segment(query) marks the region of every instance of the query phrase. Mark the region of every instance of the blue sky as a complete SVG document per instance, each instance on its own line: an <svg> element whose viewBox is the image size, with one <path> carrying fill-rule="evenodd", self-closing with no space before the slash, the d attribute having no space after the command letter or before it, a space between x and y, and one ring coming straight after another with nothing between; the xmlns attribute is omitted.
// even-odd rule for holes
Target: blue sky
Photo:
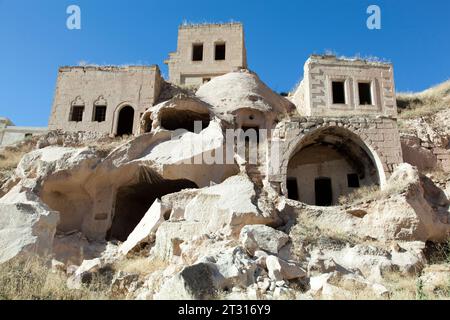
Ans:
<svg viewBox="0 0 450 320"><path fill-rule="evenodd" d="M17 125L46 126L50 112L58 67L64 65L76 65L81 61L99 64L158 64L165 75L168 71L163 62L169 52L176 50L177 26L185 20L191 22L217 22L240 21L244 23L249 67L258 73L263 80L276 91L289 91L302 76L303 65L310 54L333 51L340 55L352 56L356 55L381 57L394 62L397 91L419 91L450 78L450 0L411 1L403 0L323 0L319 1L287 0L192 0L188 1L134 0L0 0L0 116L9 117ZM366 26L366 8L372 4L380 5L382 12L382 30L369 30ZM81 7L82 30L68 30L66 26L66 8L73 3Z"/></svg>

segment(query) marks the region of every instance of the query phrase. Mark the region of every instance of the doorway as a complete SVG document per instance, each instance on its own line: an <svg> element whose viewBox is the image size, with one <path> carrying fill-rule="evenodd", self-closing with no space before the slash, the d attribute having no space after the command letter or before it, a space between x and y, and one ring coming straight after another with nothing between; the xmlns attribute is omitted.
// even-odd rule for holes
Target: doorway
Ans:
<svg viewBox="0 0 450 320"><path fill-rule="evenodd" d="M133 133L134 113L134 109L130 106L125 106L120 110L119 114L117 130L117 136L130 135Z"/></svg>
<svg viewBox="0 0 450 320"><path fill-rule="evenodd" d="M317 206L331 206L333 203L332 187L331 180L330 178L317 178L315 181L315 201Z"/></svg>
<svg viewBox="0 0 450 320"><path fill-rule="evenodd" d="M298 201L299 199L298 187L297 180L296 178L289 178L288 177L287 182L288 198L292 200Z"/></svg>

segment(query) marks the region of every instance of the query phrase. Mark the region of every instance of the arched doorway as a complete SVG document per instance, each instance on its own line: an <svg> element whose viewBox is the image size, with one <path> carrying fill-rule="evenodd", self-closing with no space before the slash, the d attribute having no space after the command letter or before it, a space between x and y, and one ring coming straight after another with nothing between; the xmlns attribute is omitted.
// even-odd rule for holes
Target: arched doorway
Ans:
<svg viewBox="0 0 450 320"><path fill-rule="evenodd" d="M352 132L346 129L338 127L329 127L316 130L302 138L292 153L288 164L286 184L289 198L311 205L324 206L330 206L338 204L340 197L351 193L363 186L380 185L380 172L374 155L360 138Z"/></svg>
<svg viewBox="0 0 450 320"><path fill-rule="evenodd" d="M118 118L117 132L117 136L130 135L133 133L134 113L134 109L130 106L125 106L120 110Z"/></svg>

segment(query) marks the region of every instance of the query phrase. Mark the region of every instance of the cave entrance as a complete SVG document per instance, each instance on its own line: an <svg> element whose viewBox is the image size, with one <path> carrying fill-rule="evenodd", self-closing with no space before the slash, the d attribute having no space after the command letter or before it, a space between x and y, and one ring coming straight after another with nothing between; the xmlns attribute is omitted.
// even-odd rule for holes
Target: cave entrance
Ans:
<svg viewBox="0 0 450 320"><path fill-rule="evenodd" d="M195 121L201 122L202 126L202 130L208 127L210 123L210 115L207 113L201 113L185 110L168 109L161 111L160 122L162 127L167 130L174 131L180 129L184 129L191 132L195 133Z"/></svg>
<svg viewBox="0 0 450 320"><path fill-rule="evenodd" d="M117 136L130 135L133 133L134 113L134 109L130 106L125 106L120 110L118 120L117 132Z"/></svg>
<svg viewBox="0 0 450 320"><path fill-rule="evenodd" d="M136 184L119 188L116 195L115 210L111 228L108 232L107 237L108 240L114 240L125 241L142 219L155 200L159 199L165 195L178 192L185 189L199 188L194 182L185 179L179 180L162 180L154 182L140 182Z"/></svg>
<svg viewBox="0 0 450 320"><path fill-rule="evenodd" d="M381 169L376 165L375 156L365 145L360 138L348 130L343 128L330 127L321 129L306 135L300 140L297 146L291 154L288 164L286 179L286 195L291 199L311 205L324 206L330 206L339 204L339 198L350 194L360 187L380 185L380 175Z"/></svg>

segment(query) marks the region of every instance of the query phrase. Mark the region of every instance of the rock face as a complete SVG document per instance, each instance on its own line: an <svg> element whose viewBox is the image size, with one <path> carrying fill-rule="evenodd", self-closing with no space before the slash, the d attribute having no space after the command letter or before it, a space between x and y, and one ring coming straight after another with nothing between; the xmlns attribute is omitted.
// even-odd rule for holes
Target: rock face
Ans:
<svg viewBox="0 0 450 320"><path fill-rule="evenodd" d="M291 111L296 108L290 101L276 94L262 82L256 74L246 70L238 72L232 72L220 77L216 77L206 84L200 87L196 94L196 96L212 106L215 113L223 115L230 115L239 109L250 109L268 113L272 112L277 113L286 113Z"/></svg>
<svg viewBox="0 0 450 320"><path fill-rule="evenodd" d="M403 277L414 277L423 270L421 280L429 293L439 290L447 270L423 268L427 263L424 253L426 241L445 241L450 233L449 198L450 182L447 183L447 194L410 164L400 164L387 180L379 178L382 188L364 198L333 207L312 206L285 198L286 178L282 173L269 172L273 163L267 153L272 144L282 140L286 148L278 169L288 169L291 151L309 143L329 143L344 147L348 141L364 135L366 131L349 132L343 129L352 126L375 132L370 141L378 139L379 132L397 134L395 119L375 119L370 124L362 117L333 119L328 117L314 119L295 115L295 106L269 89L254 73L244 70L216 78L202 86L195 95L178 95L147 110L142 118L142 135L116 145L83 147L70 141L41 142L37 149L25 155L7 184L8 193L0 199L0 263L22 256L36 254L53 258L53 270L69 275L69 288L82 288L98 276L117 294L143 299L210 299L224 296L250 299L339 298L354 298L352 288L362 288L380 299L391 294L382 284L385 275L394 270ZM212 161L227 149L226 130L256 128L271 130L271 140L257 142L257 151L263 155L257 164L251 164L234 152L226 165ZM420 139L404 141L403 147L406 157L422 169L435 167L440 160L435 150L426 147L421 140L429 129L425 128ZM151 258L152 264L140 273L112 270L118 260L131 260L131 253ZM367 171L391 173L401 156L395 142L393 159L384 154L389 169L383 168L383 163L366 167ZM302 144L294 143L292 128L301 130ZM201 122L202 128L196 130L193 120ZM317 128L312 138L306 135Z"/></svg>
<svg viewBox="0 0 450 320"><path fill-rule="evenodd" d="M184 268L180 273L165 283L159 292L154 298L157 300L201 300L211 298L217 293L214 288L216 287L215 280L217 276L216 271L212 265L201 263Z"/></svg>
<svg viewBox="0 0 450 320"><path fill-rule="evenodd" d="M381 191L379 195L370 200L349 204L344 207L320 208L303 205L289 201L283 202L282 215L292 217L305 216L321 229L332 230L336 233L356 235L361 238L369 238L381 241L397 240L402 241L446 241L450 232L448 200L442 191L438 192L432 182L420 175L417 169L408 164L401 164L389 179L385 189ZM360 213L355 216L354 212Z"/></svg>
<svg viewBox="0 0 450 320"><path fill-rule="evenodd" d="M387 240L391 239L409 241L426 241L428 240L439 241L445 240L450 232L448 203L437 203L435 198L426 196L429 194L429 187L423 180L416 169L407 164L403 164L398 167L389 180L389 184L394 188L400 186L397 192L404 192L376 202L367 209L368 214L363 219L364 231L368 236L382 240Z"/></svg>
<svg viewBox="0 0 450 320"><path fill-rule="evenodd" d="M306 276L306 272L299 266L295 263L282 260L275 256L268 256L266 259L266 263L270 279L277 281L297 279Z"/></svg>
<svg viewBox="0 0 450 320"><path fill-rule="evenodd" d="M53 241L59 219L58 213L53 211L43 204L40 199L31 193L26 191L22 191L19 187L15 187L6 195L0 199L0 263L3 263L15 257L24 255L37 254L41 256L46 256L52 253Z"/></svg>

